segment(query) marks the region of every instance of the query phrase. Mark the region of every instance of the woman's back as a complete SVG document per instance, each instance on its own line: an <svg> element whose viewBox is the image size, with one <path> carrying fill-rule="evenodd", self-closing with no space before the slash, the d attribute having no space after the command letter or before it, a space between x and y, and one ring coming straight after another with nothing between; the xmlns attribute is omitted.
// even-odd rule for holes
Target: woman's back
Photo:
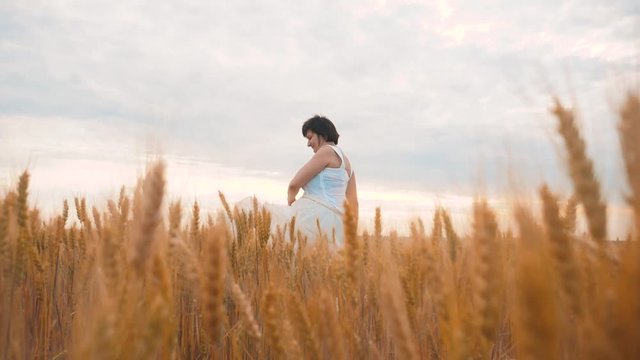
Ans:
<svg viewBox="0 0 640 360"><path fill-rule="evenodd" d="M315 176L306 184L303 186L304 196L310 197L334 208L341 213L343 213L343 205L347 187L350 176L346 168L346 162L344 154L338 146L333 145L329 145L340 159L340 167L326 167Z"/></svg>
<svg viewBox="0 0 640 360"><path fill-rule="evenodd" d="M314 154L310 160L299 170L290 182L287 193L287 203L291 206L292 214L296 216L296 228L311 240L328 235L338 244L342 244L343 234L343 227L342 220L344 212L343 205L346 199L357 223L358 211L356 183L349 159L345 156L342 150L337 146L339 135L332 122L327 118L317 115L305 121L302 127L302 134L307 140L307 146L313 150ZM296 199L299 189L304 189L304 194L301 198Z"/></svg>

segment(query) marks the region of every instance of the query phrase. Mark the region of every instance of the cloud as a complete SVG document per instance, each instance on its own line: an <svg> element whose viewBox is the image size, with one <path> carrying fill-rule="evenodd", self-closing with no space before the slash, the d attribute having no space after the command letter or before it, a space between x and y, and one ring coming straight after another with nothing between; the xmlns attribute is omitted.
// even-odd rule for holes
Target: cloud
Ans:
<svg viewBox="0 0 640 360"><path fill-rule="evenodd" d="M4 2L0 8L0 168L21 167L30 159L93 159L134 164L154 150L178 158L186 158L230 168L268 173L276 183L285 183L310 156L299 130L302 121L318 112L334 120L341 134L340 143L351 157L363 186L395 186L398 191L443 191L453 187L466 197L474 193L482 180L488 187L507 188L508 168L516 166L523 178L561 183L566 180L554 141L553 119L546 113L551 93L566 99L577 99L588 143L611 196L620 188L616 159L615 114L608 99L618 79L638 75L637 68L640 9L635 1L543 1L533 2L479 1L286 1L275 3L248 1L148 1L126 2L65 0Z"/></svg>

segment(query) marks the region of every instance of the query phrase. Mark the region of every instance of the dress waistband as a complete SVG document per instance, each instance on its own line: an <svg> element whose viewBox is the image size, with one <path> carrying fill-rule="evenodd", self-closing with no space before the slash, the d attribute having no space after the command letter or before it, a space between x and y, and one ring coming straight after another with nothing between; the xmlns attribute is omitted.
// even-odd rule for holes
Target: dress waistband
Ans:
<svg viewBox="0 0 640 360"><path fill-rule="evenodd" d="M325 207L340 216L343 216L343 212L339 209L320 198L313 195L305 194L301 198L306 198L315 202Z"/></svg>

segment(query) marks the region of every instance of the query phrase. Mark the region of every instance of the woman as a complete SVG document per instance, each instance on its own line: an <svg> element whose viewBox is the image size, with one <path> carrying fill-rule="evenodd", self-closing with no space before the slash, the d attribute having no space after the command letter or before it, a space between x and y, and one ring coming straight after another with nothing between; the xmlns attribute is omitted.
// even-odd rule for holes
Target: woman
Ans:
<svg viewBox="0 0 640 360"><path fill-rule="evenodd" d="M320 235L319 230L330 239L335 235L336 245L343 245L343 228L342 219L344 211L343 204L346 199L354 213L356 224L358 219L358 205L356 179L353 169L349 160L343 152L337 145L339 136L334 125L329 119L316 115L305 122L302 127L302 135L307 138L307 146L312 148L314 155L297 173L290 182L288 189L288 202L296 219L296 228L313 241ZM305 190L302 197L296 200L296 196L301 188Z"/></svg>

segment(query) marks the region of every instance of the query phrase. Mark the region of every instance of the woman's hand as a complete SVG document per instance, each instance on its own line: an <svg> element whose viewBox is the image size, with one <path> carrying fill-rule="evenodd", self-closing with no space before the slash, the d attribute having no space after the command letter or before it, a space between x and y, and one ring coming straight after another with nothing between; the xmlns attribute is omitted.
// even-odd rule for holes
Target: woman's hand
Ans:
<svg viewBox="0 0 640 360"><path fill-rule="evenodd" d="M297 192L298 194L299 188L299 187L290 184L288 190L287 202L290 207L294 201L295 203Z"/></svg>

